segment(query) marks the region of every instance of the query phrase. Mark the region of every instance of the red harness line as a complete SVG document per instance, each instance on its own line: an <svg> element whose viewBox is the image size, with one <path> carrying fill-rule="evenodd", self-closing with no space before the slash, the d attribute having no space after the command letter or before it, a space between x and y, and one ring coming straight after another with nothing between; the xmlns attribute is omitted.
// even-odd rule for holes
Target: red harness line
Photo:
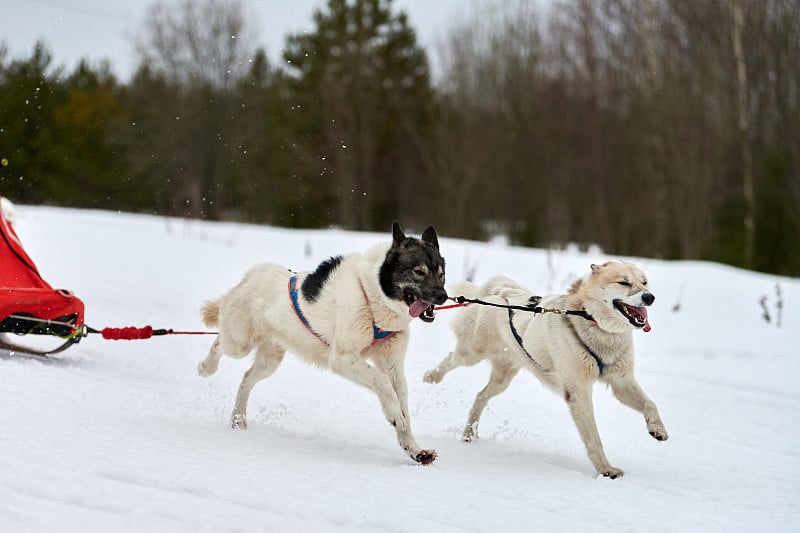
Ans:
<svg viewBox="0 0 800 533"><path fill-rule="evenodd" d="M99 331L87 327L86 333L100 333L104 339L113 340L139 340L151 338L152 336L167 335L195 335L216 334L219 332L209 331L177 331L170 329L153 329L150 325L140 328L133 327L113 328L107 327Z"/></svg>
<svg viewBox="0 0 800 533"><path fill-rule="evenodd" d="M471 303L469 302L465 302L463 303L459 303L440 306L438 306L434 307L434 311L445 310L459 307L463 307L467 306Z"/></svg>
<svg viewBox="0 0 800 533"><path fill-rule="evenodd" d="M87 328L88 333L100 333L104 339L113 340L138 340L151 338L152 336L167 335L193 335L218 334L218 332L212 331L177 331L170 329L154 329L149 325L141 328L131 327L115 328L107 327L99 331L91 328ZM434 311L444 310L467 306L471 302L465 302L434 307ZM381 340L379 338L374 340Z"/></svg>
<svg viewBox="0 0 800 533"><path fill-rule="evenodd" d="M172 329L154 329L152 326L148 325L141 328L133 327L127 327L115 328L107 327L101 330L96 330L87 326L85 332L101 334L104 339L113 340L141 340L150 338L154 336L167 335L215 335L219 333L215 331L176 331ZM444 310L467 306L471 302L464 302L434 307L434 311Z"/></svg>

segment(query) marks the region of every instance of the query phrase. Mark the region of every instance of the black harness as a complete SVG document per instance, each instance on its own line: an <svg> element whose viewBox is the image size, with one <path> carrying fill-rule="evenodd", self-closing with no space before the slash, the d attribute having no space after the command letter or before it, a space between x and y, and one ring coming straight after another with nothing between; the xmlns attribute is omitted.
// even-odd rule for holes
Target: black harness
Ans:
<svg viewBox="0 0 800 533"><path fill-rule="evenodd" d="M543 372L548 372L545 368L532 357L523 344L523 340L513 323L514 309L520 309L530 311L534 309L541 309L533 312L543 312L540 307L530 308L509 305L505 306L494 304L489 304L487 301L486 304L501 307L508 307L509 325L512 334L519 346L529 359ZM599 375L602 376L605 366L598 355L588 346L578 334L573 324L568 321L568 324L572 332L583 347L597 363ZM558 314L569 314L582 317L593 322L594 318L585 311L569 311L569 310Z"/></svg>
<svg viewBox="0 0 800 533"><path fill-rule="evenodd" d="M478 299L473 299L462 296L458 296L449 298L463 306L470 304L476 304L508 309L509 325L512 334L520 347L530 360L543 372L548 372L541 364L534 359L524 346L522 338L513 323L514 310L519 310L536 314L554 313L552 314L578 316L596 324L596 320L586 310L567 310L541 307L537 304L541 301L541 297L536 296L531 298L531 304L523 306L508 304L498 304ZM578 334L571 322L568 322L571 330L577 339L590 356L594 359L598 366L599 375L602 375L605 367L599 356L588 346Z"/></svg>
<svg viewBox="0 0 800 533"><path fill-rule="evenodd" d="M552 313L579 316L590 321L596 321L589 313L584 310L566 310L546 308L533 304L523 306L507 304L497 304L478 299L473 299L462 296L449 298L461 305L465 305L473 303L482 305L509 309L510 310L520 310L537 314ZM533 296L537 304L542 298L538 296Z"/></svg>

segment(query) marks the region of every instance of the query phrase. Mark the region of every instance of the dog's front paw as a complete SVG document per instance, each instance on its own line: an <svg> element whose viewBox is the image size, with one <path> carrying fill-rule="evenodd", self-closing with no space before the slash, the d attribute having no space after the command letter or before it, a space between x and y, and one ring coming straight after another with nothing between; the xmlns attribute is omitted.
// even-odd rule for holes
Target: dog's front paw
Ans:
<svg viewBox="0 0 800 533"><path fill-rule="evenodd" d="M610 466L603 468L598 471L599 474L603 476L611 479L615 479L624 475L623 470Z"/></svg>
<svg viewBox="0 0 800 533"><path fill-rule="evenodd" d="M427 465L435 461L438 456L435 450L422 450L412 457L415 461L423 465Z"/></svg>
<svg viewBox="0 0 800 533"><path fill-rule="evenodd" d="M246 416L240 413L234 413L231 418L231 427L235 429L247 429L247 425Z"/></svg>
<svg viewBox="0 0 800 533"><path fill-rule="evenodd" d="M424 382L432 384L440 383L443 377L441 373L434 370L432 370L425 373L423 379Z"/></svg>
<svg viewBox="0 0 800 533"><path fill-rule="evenodd" d="M663 424L659 421L655 422L648 423L648 431L650 435L654 438L659 441L666 441L668 438L668 434Z"/></svg>

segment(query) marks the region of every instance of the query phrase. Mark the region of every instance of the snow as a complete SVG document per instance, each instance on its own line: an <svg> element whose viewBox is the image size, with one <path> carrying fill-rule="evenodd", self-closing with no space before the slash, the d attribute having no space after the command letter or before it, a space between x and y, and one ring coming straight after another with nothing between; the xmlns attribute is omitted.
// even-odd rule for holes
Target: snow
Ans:
<svg viewBox="0 0 800 533"><path fill-rule="evenodd" d="M228 421L239 381L250 362L225 358L217 374L205 380L195 372L213 337L207 335L158 337L142 341L107 341L94 334L60 355L45 359L0 353L0 531L50 532L349 531L431 532L496 531L797 531L800 527L800 468L797 377L800 373L800 280L754 273L710 263L633 259L647 272L657 299L650 313L652 333L636 332L637 378L659 407L671 438L662 444L648 436L642 416L621 405L603 385L595 387L595 408L601 436L611 463L626 470L623 479L597 478L563 401L524 372L485 410L478 443L464 444L459 439L472 399L488 378L488 366L456 369L438 386L422 383L422 375L444 357L455 342L448 325L457 310L440 311L434 324L415 321L406 364L413 428L420 445L437 449L440 458L431 466L417 466L404 456L372 393L289 356L274 376L255 387L249 405L250 429L231 430ZM389 238L389 234L291 230L94 211L18 206L17 233L52 286L72 289L87 305L86 323L95 328L135 325L200 331L199 305L231 287L252 264L267 260L304 270L333 254L358 251ZM498 273L510 276L541 292L561 292L592 263L610 259L596 250L552 252L441 238L450 283L462 279L464 270L476 266L478 282ZM775 326L776 283L784 294L783 327ZM764 322L759 300L766 295L773 322Z"/></svg>

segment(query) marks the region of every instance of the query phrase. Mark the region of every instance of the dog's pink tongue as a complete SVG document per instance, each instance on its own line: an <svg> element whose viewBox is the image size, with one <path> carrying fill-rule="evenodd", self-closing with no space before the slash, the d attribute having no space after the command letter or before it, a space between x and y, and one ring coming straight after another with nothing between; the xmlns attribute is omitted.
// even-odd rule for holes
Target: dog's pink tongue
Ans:
<svg viewBox="0 0 800 533"><path fill-rule="evenodd" d="M419 317L430 305L418 299L413 302L409 308L409 315L415 318Z"/></svg>
<svg viewBox="0 0 800 533"><path fill-rule="evenodd" d="M646 307L630 307L629 310L632 314L636 314L637 315L645 320L645 325L643 329L644 332L648 332L652 329L649 322L648 315Z"/></svg>

